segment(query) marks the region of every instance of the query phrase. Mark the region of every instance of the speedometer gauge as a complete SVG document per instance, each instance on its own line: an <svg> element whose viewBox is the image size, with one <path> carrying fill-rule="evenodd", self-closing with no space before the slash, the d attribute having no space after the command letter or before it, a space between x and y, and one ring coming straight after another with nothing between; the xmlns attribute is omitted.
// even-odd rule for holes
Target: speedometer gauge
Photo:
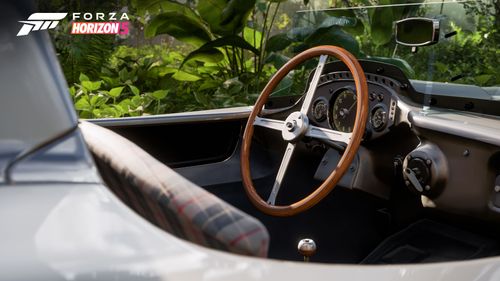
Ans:
<svg viewBox="0 0 500 281"><path fill-rule="evenodd" d="M330 124L337 130L343 132L348 133L352 132L355 120L356 114L356 95L352 90L348 89L343 89L337 94L332 110L332 114L333 124Z"/></svg>

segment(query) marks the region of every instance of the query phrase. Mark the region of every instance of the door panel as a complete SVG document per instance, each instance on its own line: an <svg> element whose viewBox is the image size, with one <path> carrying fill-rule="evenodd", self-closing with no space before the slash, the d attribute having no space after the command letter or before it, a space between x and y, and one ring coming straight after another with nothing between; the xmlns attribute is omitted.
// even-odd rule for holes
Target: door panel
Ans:
<svg viewBox="0 0 500 281"><path fill-rule="evenodd" d="M148 125L143 126L137 125L127 125L125 122L118 126L113 126L107 125L106 127L127 138L145 150L163 163L172 168L183 167L218 162L228 159L233 153L236 147L242 126L241 120L230 120L232 121L199 123L177 124L173 123Z"/></svg>

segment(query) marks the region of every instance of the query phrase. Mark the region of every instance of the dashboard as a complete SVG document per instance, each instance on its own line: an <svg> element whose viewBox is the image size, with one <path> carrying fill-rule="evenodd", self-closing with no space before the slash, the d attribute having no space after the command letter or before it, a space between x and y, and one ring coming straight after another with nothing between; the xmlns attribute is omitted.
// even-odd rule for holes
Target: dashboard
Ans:
<svg viewBox="0 0 500 281"><path fill-rule="evenodd" d="M328 128L347 133L352 132L356 113L356 90L353 84L353 79L351 73L347 71L336 71L321 75L308 118L312 124L322 127ZM393 79L379 75L368 74L367 79L369 94L369 119L364 139L375 139L389 132L389 129L394 126L397 106L397 97L398 91L401 87L400 83Z"/></svg>
<svg viewBox="0 0 500 281"><path fill-rule="evenodd" d="M346 188L362 190L376 196L387 199L394 185L401 185L420 197L423 205L446 212L500 221L500 117L500 102L486 97L482 88L457 84L409 80L399 68L387 64L359 60L365 73L368 86L369 109L366 129L362 144L353 163L338 185ZM351 132L355 121L356 109L356 91L353 78L346 66L339 62L333 62L325 65L314 95L308 115L309 122L316 126L343 132ZM313 178L322 181L336 168L342 154L342 147L321 143L306 144L313 152L318 145L326 149ZM283 118L300 107L300 97L296 99L273 99L274 109L287 108L274 117L278 119ZM313 80L311 72L307 85ZM269 103L266 108L273 109Z"/></svg>

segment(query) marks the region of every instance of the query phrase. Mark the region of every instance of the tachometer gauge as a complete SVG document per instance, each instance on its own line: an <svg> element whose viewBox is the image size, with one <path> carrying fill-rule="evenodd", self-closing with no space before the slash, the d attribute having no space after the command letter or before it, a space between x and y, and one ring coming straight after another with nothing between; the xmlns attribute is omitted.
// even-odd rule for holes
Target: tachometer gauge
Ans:
<svg viewBox="0 0 500 281"><path fill-rule="evenodd" d="M356 114L356 95L352 90L348 89L343 89L337 96L333 105L332 111L333 127L337 130L343 132L348 133L352 132L354 125Z"/></svg>
<svg viewBox="0 0 500 281"><path fill-rule="evenodd" d="M328 110L327 102L321 98L314 103L313 110L313 115L314 119L318 122L324 121L326 119Z"/></svg>
<svg viewBox="0 0 500 281"><path fill-rule="evenodd" d="M381 130L386 126L387 122L387 112L385 108L383 106L379 105L380 106L376 106L372 112L370 120L371 120L372 128L377 131Z"/></svg>

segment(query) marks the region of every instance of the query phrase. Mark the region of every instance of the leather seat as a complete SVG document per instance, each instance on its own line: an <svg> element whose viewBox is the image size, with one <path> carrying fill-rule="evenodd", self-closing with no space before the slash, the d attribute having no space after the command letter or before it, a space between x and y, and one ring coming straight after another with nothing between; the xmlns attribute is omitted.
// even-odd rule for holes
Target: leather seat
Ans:
<svg viewBox="0 0 500 281"><path fill-rule="evenodd" d="M200 245L240 254L263 257L267 256L269 241L269 235L267 230L261 222L227 203L181 176L165 165L161 163L139 147L125 138L107 129L88 122L82 121L80 127L88 147L92 153L104 181L113 192L126 204L136 212L158 227L176 236Z"/></svg>

